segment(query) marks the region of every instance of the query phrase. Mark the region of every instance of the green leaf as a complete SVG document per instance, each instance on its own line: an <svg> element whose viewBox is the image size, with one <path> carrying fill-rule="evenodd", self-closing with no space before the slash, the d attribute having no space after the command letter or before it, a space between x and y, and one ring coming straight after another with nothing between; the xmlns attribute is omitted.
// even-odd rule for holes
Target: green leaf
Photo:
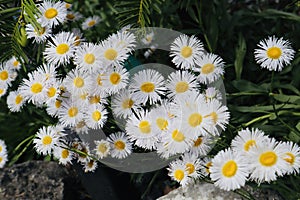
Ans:
<svg viewBox="0 0 300 200"><path fill-rule="evenodd" d="M296 104L300 105L300 96L292 95L276 94L272 94L274 93L270 94L270 96L274 97L274 99L276 99L278 101L285 103L289 103Z"/></svg>
<svg viewBox="0 0 300 200"><path fill-rule="evenodd" d="M265 88L251 82L246 80L234 80L233 82L232 80L232 85L237 89L240 91L247 92L267 92L267 90Z"/></svg>
<svg viewBox="0 0 300 200"><path fill-rule="evenodd" d="M246 43L244 38L241 33L239 33L238 44L236 48L236 53L235 51L236 58L234 62L236 77L237 80L240 80L243 68L243 63L246 52Z"/></svg>

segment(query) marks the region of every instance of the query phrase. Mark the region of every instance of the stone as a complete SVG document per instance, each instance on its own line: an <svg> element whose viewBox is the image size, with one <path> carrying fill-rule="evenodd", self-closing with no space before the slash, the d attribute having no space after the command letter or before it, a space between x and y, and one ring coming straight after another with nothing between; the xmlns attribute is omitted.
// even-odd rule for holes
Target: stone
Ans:
<svg viewBox="0 0 300 200"><path fill-rule="evenodd" d="M80 180L76 174L76 172L70 168L70 169L60 165L56 162L52 161L28 161L23 163L13 165L0 170L0 199L11 200L30 200L34 199L45 200L53 200L76 199L89 200L91 199L82 186Z"/></svg>

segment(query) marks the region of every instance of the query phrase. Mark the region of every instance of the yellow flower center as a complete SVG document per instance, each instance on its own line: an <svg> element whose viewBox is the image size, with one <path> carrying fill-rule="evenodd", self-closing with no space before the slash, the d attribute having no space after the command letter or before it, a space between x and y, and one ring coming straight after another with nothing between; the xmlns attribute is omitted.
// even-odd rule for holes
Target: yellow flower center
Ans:
<svg viewBox="0 0 300 200"><path fill-rule="evenodd" d="M0 95L4 93L4 90L0 88Z"/></svg>
<svg viewBox="0 0 300 200"><path fill-rule="evenodd" d="M86 54L84 57L84 61L89 64L93 64L95 60L95 58L94 54Z"/></svg>
<svg viewBox="0 0 300 200"><path fill-rule="evenodd" d="M184 141L185 137L184 134L177 129L173 131L172 134L172 139L176 141L176 142L180 142Z"/></svg>
<svg viewBox="0 0 300 200"><path fill-rule="evenodd" d="M151 132L151 125L148 121L144 120L142 120L139 124L139 129L142 133L147 134Z"/></svg>
<svg viewBox="0 0 300 200"><path fill-rule="evenodd" d="M188 46L184 46L183 48L182 46L181 53L182 57L187 58L191 56L193 52L192 48Z"/></svg>
<svg viewBox="0 0 300 200"><path fill-rule="evenodd" d="M56 48L56 50L57 54L62 55L66 53L68 50L69 52L69 45L64 43L63 44L59 44Z"/></svg>
<svg viewBox="0 0 300 200"><path fill-rule="evenodd" d="M0 147L0 153L1 153L3 148L2 147L1 145Z"/></svg>
<svg viewBox="0 0 300 200"><path fill-rule="evenodd" d="M54 8L49 8L49 9L45 11L44 15L47 19L51 19L57 16L58 13L56 9Z"/></svg>
<svg viewBox="0 0 300 200"><path fill-rule="evenodd" d="M174 178L179 181L183 180L184 176L184 171L180 169L176 169L178 170L175 170L174 174Z"/></svg>
<svg viewBox="0 0 300 200"><path fill-rule="evenodd" d="M63 149L61 153L61 157L64 159L66 159L69 155L69 151L67 149Z"/></svg>
<svg viewBox="0 0 300 200"><path fill-rule="evenodd" d="M102 86L102 77L101 79L102 75L100 73L97 78L97 84L100 86Z"/></svg>
<svg viewBox="0 0 300 200"><path fill-rule="evenodd" d="M108 148L107 148L106 144L102 143L103 144L99 144L98 147L98 151L102 152L100 153L105 153L106 152Z"/></svg>
<svg viewBox="0 0 300 200"><path fill-rule="evenodd" d="M244 145L244 149L245 151L249 151L250 148L256 145L256 141L254 140L248 140Z"/></svg>
<svg viewBox="0 0 300 200"><path fill-rule="evenodd" d="M3 159L1 155L0 158L0 163L1 163Z"/></svg>
<svg viewBox="0 0 300 200"><path fill-rule="evenodd" d="M111 60L115 60L118 54L119 53L115 50L111 48L107 49L104 53L104 57L107 59L113 61Z"/></svg>
<svg viewBox="0 0 300 200"><path fill-rule="evenodd" d="M83 92L85 93L80 94L80 98L83 100L86 100L88 95L88 93L87 93Z"/></svg>
<svg viewBox="0 0 300 200"><path fill-rule="evenodd" d="M4 81L8 79L8 73L5 69L4 71L0 72L0 78L3 82Z"/></svg>
<svg viewBox="0 0 300 200"><path fill-rule="evenodd" d="M201 145L202 143L202 138L200 137L198 138L196 138L198 139L194 141L194 146L197 147Z"/></svg>
<svg viewBox="0 0 300 200"><path fill-rule="evenodd" d="M283 159L286 161L287 162L291 165L293 165L295 161L295 155L289 152L285 154L289 157Z"/></svg>
<svg viewBox="0 0 300 200"><path fill-rule="evenodd" d="M78 113L78 108L76 107L71 107L70 109L69 107L68 113L69 117L75 117Z"/></svg>
<svg viewBox="0 0 300 200"><path fill-rule="evenodd" d="M56 100L55 102L55 106L56 108L60 108L61 106L61 101L60 100Z"/></svg>
<svg viewBox="0 0 300 200"><path fill-rule="evenodd" d="M237 171L238 167L235 161L231 160L227 162L223 165L222 169L222 173L224 176L229 178L235 175Z"/></svg>
<svg viewBox="0 0 300 200"><path fill-rule="evenodd" d="M75 17L76 16L70 13L69 12L66 16L66 18L71 19L69 20L73 20Z"/></svg>
<svg viewBox="0 0 300 200"><path fill-rule="evenodd" d="M88 22L88 26L91 27L95 25L96 23L96 21L94 20L92 20Z"/></svg>
<svg viewBox="0 0 300 200"><path fill-rule="evenodd" d="M47 135L43 137L42 142L43 145L48 145L52 143L52 137L51 137Z"/></svg>
<svg viewBox="0 0 300 200"><path fill-rule="evenodd" d="M95 104L100 102L101 98L102 97L95 95L97 96L94 96L90 97L89 102L91 104Z"/></svg>
<svg viewBox="0 0 300 200"><path fill-rule="evenodd" d="M32 84L31 88L31 92L35 93L36 94L41 92L43 88L42 84L38 83L33 83L35 84Z"/></svg>
<svg viewBox="0 0 300 200"><path fill-rule="evenodd" d="M50 87L47 92L48 97L50 98L54 96L55 96L57 89L54 87Z"/></svg>
<svg viewBox="0 0 300 200"><path fill-rule="evenodd" d="M117 150L123 150L125 147L125 143L122 141L119 140L115 142L114 145Z"/></svg>
<svg viewBox="0 0 300 200"><path fill-rule="evenodd" d="M134 103L135 102L131 99L127 99L122 102L122 107L123 109L127 109L131 108Z"/></svg>
<svg viewBox="0 0 300 200"><path fill-rule="evenodd" d="M66 3L65 6L68 10L72 5L73 4Z"/></svg>
<svg viewBox="0 0 300 200"><path fill-rule="evenodd" d="M156 123L160 130L166 130L168 126L168 120L167 120L163 118L157 118L156 121Z"/></svg>
<svg viewBox="0 0 300 200"><path fill-rule="evenodd" d="M215 67L213 64L209 63L204 65L203 65L201 69L201 73L206 74L212 73L214 71Z"/></svg>
<svg viewBox="0 0 300 200"><path fill-rule="evenodd" d="M149 93L154 91L155 87L155 85L153 83L149 82L144 82L141 86L140 88L142 92Z"/></svg>
<svg viewBox="0 0 300 200"><path fill-rule="evenodd" d="M195 168L194 164L190 163L187 163L186 166L186 168L188 172L188 174L191 174L195 172Z"/></svg>
<svg viewBox="0 0 300 200"><path fill-rule="evenodd" d="M282 52L280 48L276 47L272 47L268 49L267 52L267 56L272 59L277 59L281 56Z"/></svg>
<svg viewBox="0 0 300 200"><path fill-rule="evenodd" d="M101 118L101 112L100 112L97 110L92 113L92 117L95 121L99 121Z"/></svg>
<svg viewBox="0 0 300 200"><path fill-rule="evenodd" d="M114 85L116 85L120 82L121 78L120 74L115 72L113 72L110 76L110 82Z"/></svg>
<svg viewBox="0 0 300 200"><path fill-rule="evenodd" d="M189 88L189 84L187 82L181 81L176 84L176 88L175 89L176 93L182 93L186 92Z"/></svg>
<svg viewBox="0 0 300 200"><path fill-rule="evenodd" d="M15 104L17 104L17 105L21 103L23 99L23 97L19 94L18 94L15 99Z"/></svg>
<svg viewBox="0 0 300 200"><path fill-rule="evenodd" d="M205 167L206 165L206 169L205 169L208 174L210 173L210 167L212 166L212 162L207 162L209 163L206 163Z"/></svg>
<svg viewBox="0 0 300 200"><path fill-rule="evenodd" d="M195 127L201 124L202 120L202 115L201 115L198 113L194 113L190 115L188 119L188 122L190 126Z"/></svg>
<svg viewBox="0 0 300 200"><path fill-rule="evenodd" d="M78 77L77 76L74 80L74 83L75 87L80 88L84 86L84 80L82 78Z"/></svg>
<svg viewBox="0 0 300 200"><path fill-rule="evenodd" d="M16 59L13 63L13 66L16 67L20 64L19 63Z"/></svg>
<svg viewBox="0 0 300 200"><path fill-rule="evenodd" d="M262 153L259 158L260 163L264 166L269 167L274 165L275 163L276 165L277 159L277 155L272 151L267 151L269 152Z"/></svg>

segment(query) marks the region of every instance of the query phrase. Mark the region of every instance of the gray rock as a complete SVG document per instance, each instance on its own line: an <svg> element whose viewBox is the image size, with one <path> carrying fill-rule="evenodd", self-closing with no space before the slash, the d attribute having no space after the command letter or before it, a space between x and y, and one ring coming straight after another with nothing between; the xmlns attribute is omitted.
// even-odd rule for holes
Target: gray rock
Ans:
<svg viewBox="0 0 300 200"><path fill-rule="evenodd" d="M84 190L79 179L74 170L64 167L55 162L33 161L26 162L14 165L12 167L6 168L0 170L0 199L11 200L52 200L79 199L86 200L90 199L88 195Z"/></svg>

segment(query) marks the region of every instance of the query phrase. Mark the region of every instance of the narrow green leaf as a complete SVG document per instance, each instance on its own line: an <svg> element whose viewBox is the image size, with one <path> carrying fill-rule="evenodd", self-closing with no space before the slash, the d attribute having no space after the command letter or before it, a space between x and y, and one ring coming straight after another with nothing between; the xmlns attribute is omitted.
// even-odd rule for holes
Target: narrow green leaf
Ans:
<svg viewBox="0 0 300 200"><path fill-rule="evenodd" d="M236 58L234 62L236 77L237 80L240 80L243 68L243 63L246 52L246 43L244 38L242 34L240 33L239 32L238 44L236 48L236 53L235 51Z"/></svg>

